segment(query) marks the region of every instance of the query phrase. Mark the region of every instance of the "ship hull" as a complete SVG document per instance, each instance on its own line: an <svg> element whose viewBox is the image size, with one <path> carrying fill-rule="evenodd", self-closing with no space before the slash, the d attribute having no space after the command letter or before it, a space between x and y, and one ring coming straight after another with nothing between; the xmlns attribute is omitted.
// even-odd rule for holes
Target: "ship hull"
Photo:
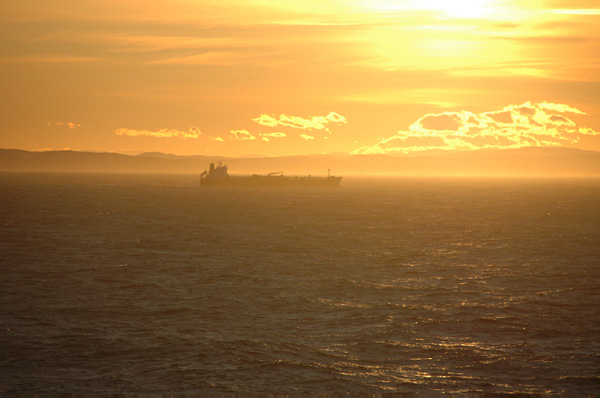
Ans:
<svg viewBox="0 0 600 398"><path fill-rule="evenodd" d="M295 177L273 176L228 176L223 178L205 178L201 179L201 186L243 187L339 187L342 177Z"/></svg>

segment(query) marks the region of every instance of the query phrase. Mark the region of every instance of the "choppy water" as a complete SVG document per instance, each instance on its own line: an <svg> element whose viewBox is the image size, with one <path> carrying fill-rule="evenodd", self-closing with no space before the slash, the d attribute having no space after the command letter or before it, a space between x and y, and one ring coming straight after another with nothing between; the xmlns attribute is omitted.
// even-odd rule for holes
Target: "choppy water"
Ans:
<svg viewBox="0 0 600 398"><path fill-rule="evenodd" d="M370 393L399 392L600 393L600 181L596 179L345 179L340 189L266 189L200 188L194 176L162 176L1 174L0 179L0 392L93 393Z"/></svg>

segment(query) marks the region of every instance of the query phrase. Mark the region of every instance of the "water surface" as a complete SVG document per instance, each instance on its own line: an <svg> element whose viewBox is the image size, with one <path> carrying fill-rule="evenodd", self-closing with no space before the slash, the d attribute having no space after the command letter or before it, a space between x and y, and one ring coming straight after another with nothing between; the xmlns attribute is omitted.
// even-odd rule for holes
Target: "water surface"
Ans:
<svg viewBox="0 0 600 398"><path fill-rule="evenodd" d="M600 179L481 179L451 178L343 179L341 188L263 189L199 187L196 176L69 174L0 174L0 392L57 393L367 393L400 392L598 393L600 389Z"/></svg>

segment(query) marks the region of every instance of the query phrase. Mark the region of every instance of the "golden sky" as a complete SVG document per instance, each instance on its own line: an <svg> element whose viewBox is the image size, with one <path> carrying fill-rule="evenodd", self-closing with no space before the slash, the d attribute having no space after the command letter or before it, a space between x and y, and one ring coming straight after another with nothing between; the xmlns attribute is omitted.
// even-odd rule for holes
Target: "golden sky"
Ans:
<svg viewBox="0 0 600 398"><path fill-rule="evenodd" d="M155 151L184 155L269 156L339 152L358 153L407 153L432 149L512 148L535 145L600 150L600 3L596 0L420 0L321 0L317 1L165 0L21 0L1 2L0 11L1 147L33 150L52 149L96 150L128 153Z"/></svg>

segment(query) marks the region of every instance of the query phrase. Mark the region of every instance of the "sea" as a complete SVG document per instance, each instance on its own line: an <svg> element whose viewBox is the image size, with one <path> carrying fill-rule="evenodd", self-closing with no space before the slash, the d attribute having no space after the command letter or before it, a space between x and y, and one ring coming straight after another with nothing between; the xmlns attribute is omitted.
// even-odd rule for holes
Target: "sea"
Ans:
<svg viewBox="0 0 600 398"><path fill-rule="evenodd" d="M0 394L7 396L115 396L331 396L398 397L425 396L600 396L600 178L345 177L339 188L259 188L201 187L196 175L45 173L0 173Z"/></svg>

